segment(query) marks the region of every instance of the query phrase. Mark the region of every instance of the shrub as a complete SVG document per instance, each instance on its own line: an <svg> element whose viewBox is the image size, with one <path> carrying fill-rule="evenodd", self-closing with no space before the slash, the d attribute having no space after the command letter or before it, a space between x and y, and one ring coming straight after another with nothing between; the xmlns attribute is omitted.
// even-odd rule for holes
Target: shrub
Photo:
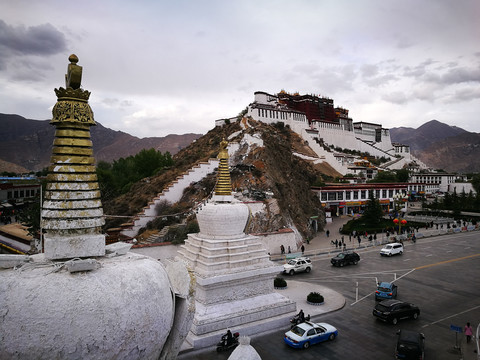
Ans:
<svg viewBox="0 0 480 360"><path fill-rule="evenodd" d="M320 303L324 302L324 298L320 293L316 292L310 292L307 297L307 301L313 303Z"/></svg>
<svg viewBox="0 0 480 360"><path fill-rule="evenodd" d="M274 287L277 288L286 287L287 285L287 283L285 279L280 277L276 277L274 280Z"/></svg>

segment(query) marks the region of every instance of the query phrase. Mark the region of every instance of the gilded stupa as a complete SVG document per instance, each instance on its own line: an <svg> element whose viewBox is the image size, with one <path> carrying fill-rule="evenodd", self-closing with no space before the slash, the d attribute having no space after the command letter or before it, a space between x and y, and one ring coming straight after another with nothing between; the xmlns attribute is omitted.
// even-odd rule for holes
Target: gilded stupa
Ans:
<svg viewBox="0 0 480 360"><path fill-rule="evenodd" d="M287 298L274 291L273 280L276 275L283 270L283 266L274 264L270 259L260 239L244 232L250 215L248 206L233 198L229 167L228 142L223 140L217 157L219 161L215 190L212 198L196 213L200 230L198 234L190 234L179 252L179 257L186 262L195 274L196 281L195 296L195 304L196 310L191 330L187 338L188 345L197 348L213 345L228 328L238 330L244 335L249 335L274 328L285 321L285 316L296 311L296 304Z"/></svg>
<svg viewBox="0 0 480 360"><path fill-rule="evenodd" d="M72 54L69 58L70 63L65 78L66 88L54 89L58 99L52 111L53 117L50 123L56 127L47 185L42 210L42 227L45 231L44 238L45 257L49 259L55 259L96 256L101 256L105 254L105 237L101 228L104 223L100 192L94 163L93 146L90 137L90 127L96 125L93 116L93 112L87 102L91 92L81 89L82 67L77 65L78 57Z"/></svg>

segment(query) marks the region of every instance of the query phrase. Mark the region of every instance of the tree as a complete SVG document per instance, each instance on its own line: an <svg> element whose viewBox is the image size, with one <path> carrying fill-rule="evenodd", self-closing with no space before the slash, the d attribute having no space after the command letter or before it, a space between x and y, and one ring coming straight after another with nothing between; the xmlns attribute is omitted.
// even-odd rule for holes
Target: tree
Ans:
<svg viewBox="0 0 480 360"><path fill-rule="evenodd" d="M480 192L480 174L477 174L473 176L471 180L472 185L478 195Z"/></svg>
<svg viewBox="0 0 480 360"><path fill-rule="evenodd" d="M40 226L40 197L41 196L37 195L32 203L30 203L18 213L18 221L22 224L26 226L28 234L35 238L39 238Z"/></svg>
<svg viewBox="0 0 480 360"><path fill-rule="evenodd" d="M396 172L386 171L380 171L382 172L378 172L375 178L371 181L368 182L372 182L379 183L384 183L397 182L397 177L395 173Z"/></svg>
<svg viewBox="0 0 480 360"><path fill-rule="evenodd" d="M370 190L369 193L369 199L362 217L366 225L376 226L381 222L384 214L381 206L379 200L375 198L374 191Z"/></svg>
<svg viewBox="0 0 480 360"><path fill-rule="evenodd" d="M400 169L396 171L396 176L397 182L401 182L405 183L409 181L410 175L409 171L406 169Z"/></svg>

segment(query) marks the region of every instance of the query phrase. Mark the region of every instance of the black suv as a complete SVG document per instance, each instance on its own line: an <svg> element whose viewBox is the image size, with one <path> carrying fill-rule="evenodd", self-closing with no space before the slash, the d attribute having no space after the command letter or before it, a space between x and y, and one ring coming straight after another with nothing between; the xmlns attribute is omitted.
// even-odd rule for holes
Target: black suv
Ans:
<svg viewBox="0 0 480 360"><path fill-rule="evenodd" d="M395 359L407 359L424 360L424 355L425 340L424 334L412 331L404 330L398 330L397 333L398 336L395 351Z"/></svg>
<svg viewBox="0 0 480 360"><path fill-rule="evenodd" d="M409 318L417 319L420 313L419 308L413 304L393 299L385 300L378 303L375 307L373 311L373 315L379 319L388 322L390 322L395 325L400 319Z"/></svg>
<svg viewBox="0 0 480 360"><path fill-rule="evenodd" d="M359 255L353 251L345 251L338 254L338 255L331 259L331 264L335 266L339 266L342 267L345 265L352 264L356 265L360 259Z"/></svg>

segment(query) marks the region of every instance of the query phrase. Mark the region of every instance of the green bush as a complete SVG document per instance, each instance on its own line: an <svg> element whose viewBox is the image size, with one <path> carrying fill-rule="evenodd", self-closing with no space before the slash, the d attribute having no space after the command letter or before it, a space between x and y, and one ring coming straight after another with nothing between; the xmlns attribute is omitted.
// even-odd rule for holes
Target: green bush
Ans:
<svg viewBox="0 0 480 360"><path fill-rule="evenodd" d="M280 277L276 277L274 280L274 287L277 288L286 287L287 285L287 283L285 279Z"/></svg>
<svg viewBox="0 0 480 360"><path fill-rule="evenodd" d="M320 293L316 292L310 292L307 297L307 301L313 303L320 303L324 302L324 298Z"/></svg>

